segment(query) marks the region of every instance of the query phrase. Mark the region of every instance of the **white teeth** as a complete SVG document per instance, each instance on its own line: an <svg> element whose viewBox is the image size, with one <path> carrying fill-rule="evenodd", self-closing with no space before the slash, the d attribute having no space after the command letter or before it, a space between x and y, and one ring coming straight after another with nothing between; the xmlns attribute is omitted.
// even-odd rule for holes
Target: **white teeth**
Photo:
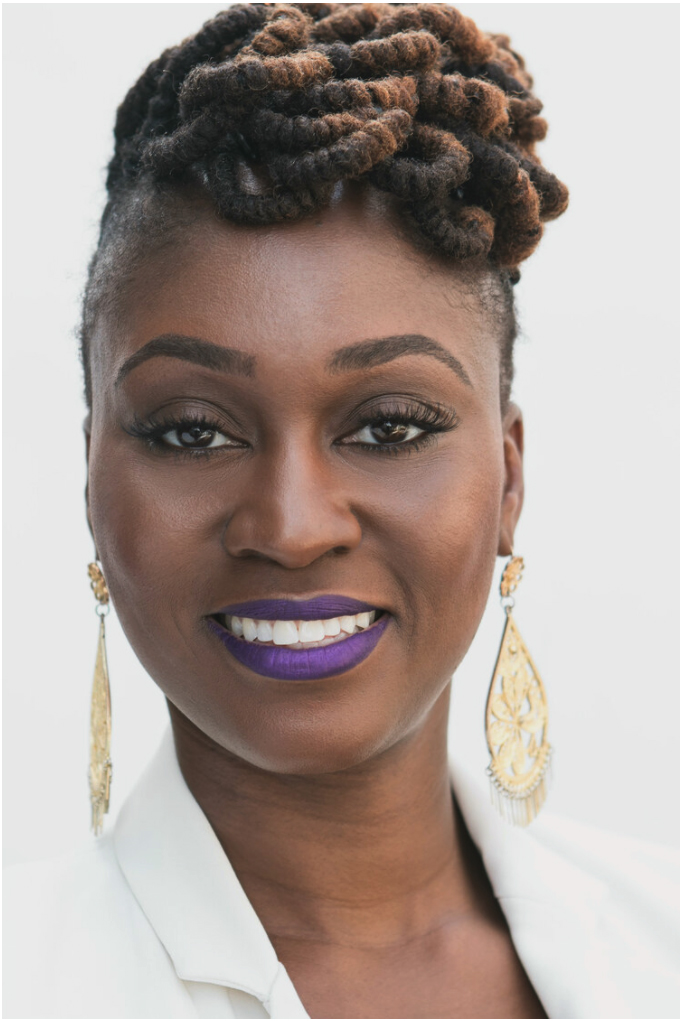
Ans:
<svg viewBox="0 0 681 1021"><path fill-rule="evenodd" d="M243 633L243 637L248 641L254 641L257 636L257 624L255 620L245 617L242 619Z"/></svg>
<svg viewBox="0 0 681 1021"><path fill-rule="evenodd" d="M298 649L329 644L336 640L342 640L354 634L359 630L368 628L376 618L376 611L369 611L354 615L349 615L328 619L311 621L275 620L256 620L251 618L234 616L225 618L225 623L234 635L250 642L257 640L262 643L272 643L277 646L286 646Z"/></svg>
<svg viewBox="0 0 681 1021"><path fill-rule="evenodd" d="M259 620L257 623L257 637L260 642L267 642L273 640L273 625L272 621L266 620Z"/></svg>
<svg viewBox="0 0 681 1021"><path fill-rule="evenodd" d="M309 621L300 621L299 628L300 642L315 642L323 640L325 636L324 624L321 620Z"/></svg>
<svg viewBox="0 0 681 1021"><path fill-rule="evenodd" d="M290 645L299 642L299 633L295 622L288 620L278 620L274 622L273 633L273 641L275 645Z"/></svg>

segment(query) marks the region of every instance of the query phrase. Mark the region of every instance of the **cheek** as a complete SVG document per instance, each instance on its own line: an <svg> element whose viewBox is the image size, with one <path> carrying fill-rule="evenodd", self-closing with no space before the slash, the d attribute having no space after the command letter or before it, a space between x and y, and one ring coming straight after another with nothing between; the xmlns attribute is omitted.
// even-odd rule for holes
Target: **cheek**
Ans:
<svg viewBox="0 0 681 1021"><path fill-rule="evenodd" d="M89 497L94 536L117 612L133 644L136 633L168 630L171 620L184 631L193 617L187 611L205 603L207 579L220 553L220 511L214 486L204 488L186 473L174 471L170 465L144 463L145 459L131 457L129 449L115 442L97 442L94 437L90 460Z"/></svg>
<svg viewBox="0 0 681 1021"><path fill-rule="evenodd" d="M215 600L225 584L225 553L221 541L226 509L224 486L210 482L208 473L172 469L178 465L151 462L147 455L137 457L111 437L96 444L93 439L90 460L89 498L93 532L118 619L139 660L167 698L204 733L246 759L258 761L252 750L257 747L257 728L263 721L241 690L230 687L231 671L225 668L224 655L212 636L207 635L202 616L216 608Z"/></svg>
<svg viewBox="0 0 681 1021"><path fill-rule="evenodd" d="M410 612L403 625L412 646L427 669L443 676L451 675L466 654L484 612L496 563L504 479L503 448L493 428L488 437L478 436L470 448L462 442L454 456L414 481L407 498L408 512L393 517L389 526L389 542L400 553L393 560Z"/></svg>

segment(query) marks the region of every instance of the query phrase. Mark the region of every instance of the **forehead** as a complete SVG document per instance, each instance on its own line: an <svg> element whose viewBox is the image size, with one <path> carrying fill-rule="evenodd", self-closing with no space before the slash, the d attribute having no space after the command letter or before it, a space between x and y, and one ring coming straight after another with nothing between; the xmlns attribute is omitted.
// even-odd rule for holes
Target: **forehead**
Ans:
<svg viewBox="0 0 681 1021"><path fill-rule="evenodd" d="M302 370L307 362L324 361L338 348L369 338L418 333L432 337L467 364L467 371L498 389L498 329L479 294L485 276L465 274L443 260L418 250L402 233L392 200L371 189L346 190L327 208L301 221L264 227L240 226L220 220L208 205L199 202L191 219L184 214L179 228L167 231L164 239L141 245L121 279L115 302L115 315L101 315L92 337L95 386L111 378L125 360L156 336L176 332L257 354L259 364L295 353Z"/></svg>

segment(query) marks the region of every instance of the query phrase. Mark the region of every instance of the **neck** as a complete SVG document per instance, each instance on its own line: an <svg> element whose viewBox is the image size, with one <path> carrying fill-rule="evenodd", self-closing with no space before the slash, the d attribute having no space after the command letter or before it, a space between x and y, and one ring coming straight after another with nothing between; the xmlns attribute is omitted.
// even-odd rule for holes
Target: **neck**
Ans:
<svg viewBox="0 0 681 1021"><path fill-rule="evenodd" d="M171 715L179 763L187 784L209 820L247 894L269 934L361 945L380 945L412 939L473 908L475 869L468 837L453 805L447 761L447 726L449 693L448 688L417 732L374 759L343 772L318 776L294 776L268 773L223 750L171 706Z"/></svg>

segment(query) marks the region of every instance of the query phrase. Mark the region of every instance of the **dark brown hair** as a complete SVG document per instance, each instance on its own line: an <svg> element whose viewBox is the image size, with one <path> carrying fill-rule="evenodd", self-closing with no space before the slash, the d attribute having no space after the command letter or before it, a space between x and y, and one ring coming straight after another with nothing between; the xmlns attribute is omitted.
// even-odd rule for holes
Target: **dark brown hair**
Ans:
<svg viewBox="0 0 681 1021"><path fill-rule="evenodd" d="M546 124L523 61L506 36L483 33L455 8L442 4L237 4L220 13L192 37L160 54L129 92L117 113L114 154L106 178L109 198L102 219L99 245L90 267L81 333L88 403L91 399L87 349L91 328L126 236L138 232L145 205L130 200L142 194L160 197L189 184L207 194L221 218L254 225L301 218L327 203L337 182L360 179L398 198L404 223L418 244L462 264L483 261L497 269L507 335L502 344L502 395L510 389L513 343L516 333L511 284L519 278L518 266L539 244L543 223L565 211L568 189L540 164L534 145L546 135Z"/></svg>

